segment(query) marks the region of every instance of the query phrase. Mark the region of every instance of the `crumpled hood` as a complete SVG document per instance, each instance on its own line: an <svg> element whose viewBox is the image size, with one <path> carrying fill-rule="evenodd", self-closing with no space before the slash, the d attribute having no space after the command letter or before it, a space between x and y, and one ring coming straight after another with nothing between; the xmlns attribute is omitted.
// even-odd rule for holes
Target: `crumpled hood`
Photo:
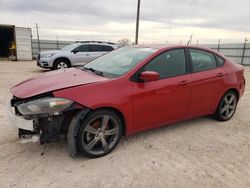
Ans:
<svg viewBox="0 0 250 188"><path fill-rule="evenodd" d="M94 83L105 81L110 79L96 75L93 73L74 68L69 68L69 69L53 71L46 73L44 73L36 77L29 79L18 84L11 88L11 93L15 96L19 98L26 98L53 91L75 86Z"/></svg>

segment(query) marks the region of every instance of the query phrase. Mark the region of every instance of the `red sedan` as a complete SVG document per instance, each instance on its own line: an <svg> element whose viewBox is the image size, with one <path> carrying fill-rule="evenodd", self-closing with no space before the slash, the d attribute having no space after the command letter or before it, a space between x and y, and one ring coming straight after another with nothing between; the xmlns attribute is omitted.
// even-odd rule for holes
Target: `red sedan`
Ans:
<svg viewBox="0 0 250 188"><path fill-rule="evenodd" d="M71 156L82 153L89 157L99 157L110 153L116 146L123 135L130 135L137 132L201 116L213 114L219 121L227 121L234 115L238 102L244 91L245 83L243 67L232 62L217 52L204 48L189 46L172 46L158 50L139 46L132 46L118 49L95 60L78 69L74 68L49 72L23 82L13 87L11 91L13 97L10 103L10 114L15 123L19 128L19 137L27 141L40 140L41 144L59 141L62 134L67 134L69 151Z"/></svg>

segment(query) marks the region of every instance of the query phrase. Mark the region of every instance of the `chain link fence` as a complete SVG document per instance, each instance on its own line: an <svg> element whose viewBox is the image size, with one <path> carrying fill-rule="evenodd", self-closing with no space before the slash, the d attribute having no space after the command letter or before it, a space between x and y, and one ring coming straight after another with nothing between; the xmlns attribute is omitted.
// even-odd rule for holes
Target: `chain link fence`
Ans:
<svg viewBox="0 0 250 188"><path fill-rule="evenodd" d="M223 44L217 43L219 44L199 44L199 46L202 46L210 48L220 52L221 53L230 58L235 62L239 64L246 65L250 65L250 43L241 43ZM58 50L64 47L69 44L70 44L76 41L68 41L48 40L40 40L39 43L37 39L32 39L32 53L33 57L37 56L39 52L49 50ZM164 47L167 45L165 44L154 44L149 46L160 47Z"/></svg>
<svg viewBox="0 0 250 188"><path fill-rule="evenodd" d="M235 43L233 44L215 44L205 45L201 45L199 46L204 46L215 50L223 54L231 59L235 62L239 64L246 65L250 65L250 44L248 43Z"/></svg>
<svg viewBox="0 0 250 188"><path fill-rule="evenodd" d="M64 47L76 41L67 41L51 40L39 40L39 43L37 39L32 39L32 55L33 57L37 57L38 53L43 51L52 50L59 50Z"/></svg>

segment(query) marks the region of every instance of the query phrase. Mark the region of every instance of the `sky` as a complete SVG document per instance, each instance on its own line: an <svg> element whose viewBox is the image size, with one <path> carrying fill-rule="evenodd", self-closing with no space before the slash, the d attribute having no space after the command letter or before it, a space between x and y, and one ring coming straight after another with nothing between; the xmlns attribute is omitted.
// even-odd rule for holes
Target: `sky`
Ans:
<svg viewBox="0 0 250 188"><path fill-rule="evenodd" d="M137 0L0 0L0 24L6 24L15 25L21 27L31 27L33 38L36 38L35 24L38 23L39 29L40 39L50 39L69 40L99 40L116 42L123 38L129 38L133 43L135 36L135 25L137 4ZM205 44L212 43L217 43L220 38L222 43L244 42L245 37L250 39L250 0L141 0L141 10L139 36L139 44L149 43L174 44L186 44L192 34L192 44L201 43Z"/></svg>

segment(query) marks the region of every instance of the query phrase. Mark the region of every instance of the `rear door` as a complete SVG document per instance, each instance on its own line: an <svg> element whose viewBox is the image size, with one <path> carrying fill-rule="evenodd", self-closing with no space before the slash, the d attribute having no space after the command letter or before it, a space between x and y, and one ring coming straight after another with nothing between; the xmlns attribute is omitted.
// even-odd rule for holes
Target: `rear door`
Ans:
<svg viewBox="0 0 250 188"><path fill-rule="evenodd" d="M220 99L224 89L224 79L225 73L222 67L217 66L216 58L212 53L198 49L194 49L190 48L189 51L189 55L191 63L192 69L192 95L190 103L189 113L189 117L195 117L210 114L214 112Z"/></svg>
<svg viewBox="0 0 250 188"><path fill-rule="evenodd" d="M31 38L31 29L29 28L15 27L15 32L16 46L16 50L17 60L32 60L32 55Z"/></svg>
<svg viewBox="0 0 250 188"><path fill-rule="evenodd" d="M96 59L96 58L101 56L107 53L108 52L113 50L114 49L110 46L104 45L93 44L91 45L90 46L90 52L91 50L90 59L92 60Z"/></svg>

